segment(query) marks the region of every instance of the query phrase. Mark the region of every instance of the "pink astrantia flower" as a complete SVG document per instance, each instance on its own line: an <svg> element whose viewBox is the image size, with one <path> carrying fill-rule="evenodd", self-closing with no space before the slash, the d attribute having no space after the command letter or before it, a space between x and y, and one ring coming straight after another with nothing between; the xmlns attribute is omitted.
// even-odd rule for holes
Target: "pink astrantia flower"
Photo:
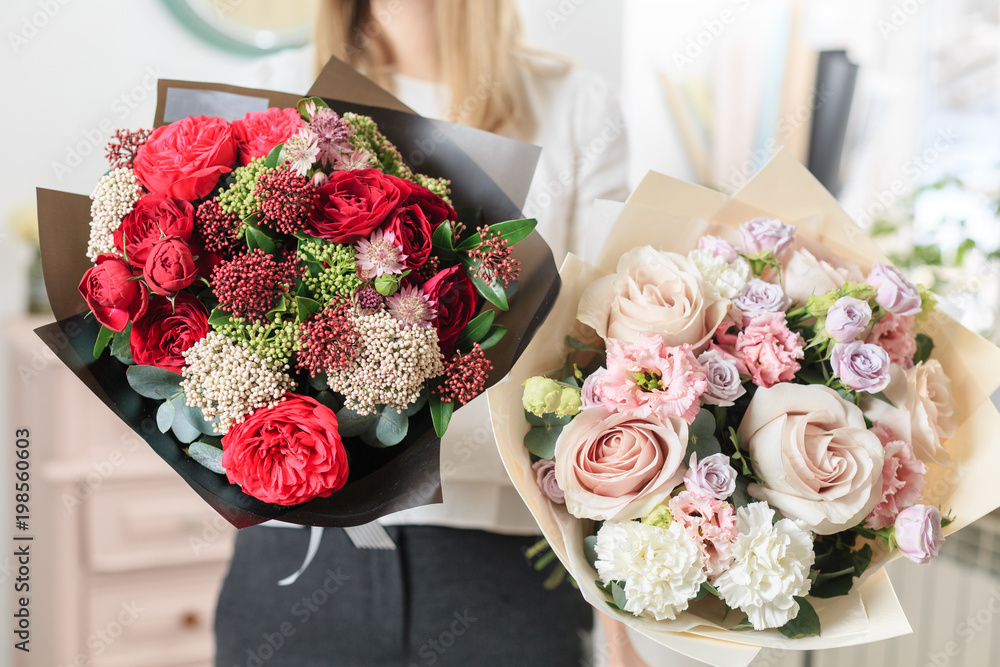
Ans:
<svg viewBox="0 0 1000 667"><path fill-rule="evenodd" d="M428 298L417 286L404 286L396 293L386 299L386 305L390 314L404 326L416 326L425 327L429 326L437 316L436 310Z"/></svg>
<svg viewBox="0 0 1000 667"><path fill-rule="evenodd" d="M733 507L730 503L697 495L685 490L669 500L668 504L674 519L682 525L685 531L699 547L703 566L710 579L716 578L729 568L733 560L733 549L739 533L736 524L736 515Z"/></svg>
<svg viewBox="0 0 1000 667"><path fill-rule="evenodd" d="M736 350L743 358L754 382L757 386L768 388L780 382L787 382L793 379L795 374L801 367L797 360L804 358L803 349L805 342L799 333L790 331L783 313L766 312L755 316L737 337Z"/></svg>
<svg viewBox="0 0 1000 667"><path fill-rule="evenodd" d="M882 472L882 498L866 519L866 527L879 530L893 525L897 516L902 510L915 504L920 500L928 468L924 463L915 457L910 443L900 439L888 428L877 422L871 429L879 438L885 449L885 453Z"/></svg>
<svg viewBox="0 0 1000 667"><path fill-rule="evenodd" d="M363 239L357 242L356 262L360 274L372 279L380 275L389 274L401 274L405 267L404 262L406 257L401 246L397 242L395 235L392 231L379 229L373 233L369 240Z"/></svg>
<svg viewBox="0 0 1000 667"><path fill-rule="evenodd" d="M914 316L906 316L896 315L889 313L875 324L866 342L878 345L886 351L892 363L907 369L914 368L913 357L917 350Z"/></svg>
<svg viewBox="0 0 1000 667"><path fill-rule="evenodd" d="M707 388L705 373L698 363L688 344L674 347L664 346L661 337L639 334L634 343L627 346L612 338L608 344L607 366L608 372L600 379L600 390L604 407L609 410L642 418L655 414L661 418L680 417L689 423L693 422L700 408L699 399Z"/></svg>
<svg viewBox="0 0 1000 667"><path fill-rule="evenodd" d="M316 161L319 154L316 136L305 128L301 128L286 141L283 149L286 162L291 170L300 176L304 176Z"/></svg>

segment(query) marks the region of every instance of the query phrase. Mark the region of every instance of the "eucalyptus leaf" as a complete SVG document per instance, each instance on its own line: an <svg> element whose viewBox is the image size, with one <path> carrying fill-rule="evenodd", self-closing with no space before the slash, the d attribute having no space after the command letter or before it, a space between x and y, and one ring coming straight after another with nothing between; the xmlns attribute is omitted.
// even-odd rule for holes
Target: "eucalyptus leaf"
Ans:
<svg viewBox="0 0 1000 667"><path fill-rule="evenodd" d="M623 586L620 582L615 581L611 583L611 590L615 605L620 609L624 610L627 603L627 598Z"/></svg>
<svg viewBox="0 0 1000 667"><path fill-rule="evenodd" d="M583 543L584 554L590 566L596 570L596 563L598 556L596 549L597 537L596 535L591 535L584 538Z"/></svg>
<svg viewBox="0 0 1000 667"><path fill-rule="evenodd" d="M689 460L692 453L696 453L698 460L722 452L721 445L715 436L716 428L716 420L711 408L702 408L688 429L688 446L685 455L685 462Z"/></svg>
<svg viewBox="0 0 1000 667"><path fill-rule="evenodd" d="M182 393L175 401L175 407L185 421L199 431L201 435L214 436L218 434L214 427L216 420L210 420L206 418L201 408L188 405L186 401L186 395Z"/></svg>
<svg viewBox="0 0 1000 667"><path fill-rule="evenodd" d="M425 386L416 400L407 407L406 412L406 416L413 416L419 412L423 407L427 405L428 400L427 389Z"/></svg>
<svg viewBox="0 0 1000 667"><path fill-rule="evenodd" d="M172 398L171 401L174 405L175 416L171 428L175 436L183 443L190 443L197 439L203 434L201 429L193 423L188 412L186 411L185 396L181 393Z"/></svg>
<svg viewBox="0 0 1000 667"><path fill-rule="evenodd" d="M156 419L157 425L161 433L167 433L170 429L173 423L175 416L175 408L172 401L168 400L160 404L157 410Z"/></svg>
<svg viewBox="0 0 1000 667"><path fill-rule="evenodd" d="M742 475L737 475L736 488L731 498L733 506L738 508L747 506L754 501L748 491L750 480Z"/></svg>
<svg viewBox="0 0 1000 667"><path fill-rule="evenodd" d="M793 597L800 607L797 616L784 625L778 628L779 632L790 639L794 639L811 636L815 636L819 634L821 630L820 620L815 610L806 598L800 597Z"/></svg>
<svg viewBox="0 0 1000 667"><path fill-rule="evenodd" d="M538 427L532 427L524 437L524 445L531 453L540 458L547 459L554 457L556 443L563 427L554 428Z"/></svg>
<svg viewBox="0 0 1000 667"><path fill-rule="evenodd" d="M223 450L202 441L195 441L188 447L187 452L190 457L203 466L213 472L220 474L225 474L226 472L222 464Z"/></svg>
<svg viewBox="0 0 1000 667"><path fill-rule="evenodd" d="M163 400L172 398L181 392L180 384L183 379L183 375L152 366L136 365L128 368L126 372L126 378L133 390L144 397Z"/></svg>
<svg viewBox="0 0 1000 667"><path fill-rule="evenodd" d="M378 421L376 427L376 436L379 442L386 446L393 446L399 444L406 437L408 429L408 419L405 412L398 412L394 409L388 406L384 406L378 417Z"/></svg>
<svg viewBox="0 0 1000 667"><path fill-rule="evenodd" d="M362 415L347 407L344 408L337 412L338 430L339 434L343 437L356 437L360 436L375 425L379 418L377 414Z"/></svg>

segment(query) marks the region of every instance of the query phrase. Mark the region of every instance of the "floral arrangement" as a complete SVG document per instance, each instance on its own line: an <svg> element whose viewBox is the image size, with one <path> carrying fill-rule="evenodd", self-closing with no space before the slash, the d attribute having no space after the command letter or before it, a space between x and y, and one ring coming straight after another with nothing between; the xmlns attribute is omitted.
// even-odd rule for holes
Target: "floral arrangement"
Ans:
<svg viewBox="0 0 1000 667"><path fill-rule="evenodd" d="M820 619L810 601L847 595L870 566L875 550L892 550L923 564L939 553L948 519L937 506L920 503L929 469L949 465L947 442L961 422L947 374L933 355L934 340L919 331L935 311L934 297L882 261L864 270L809 242L796 240L796 227L766 216L744 222L729 239L705 233L686 255L637 246L620 257L616 272L593 281L583 290L576 308L577 320L594 336L566 337L571 352L560 370L524 381L522 404L530 429L524 437L536 483L549 502L585 522L582 547L612 608L657 621L672 620L687 610L731 630L777 630L792 639L820 634Z"/></svg>
<svg viewBox="0 0 1000 667"><path fill-rule="evenodd" d="M495 309L506 310L520 270L510 248L533 231L533 219L482 224L480 211L453 209L448 180L414 173L370 117L352 113L339 115L320 98L307 98L295 108L271 108L232 122L204 116L187 117L151 131L119 132L107 153L112 169L94 189L88 256L93 263L78 288L100 326L93 357L109 354L128 367L127 380L136 393L159 402L156 425L183 443L189 456L263 502L289 506L332 495L344 486L362 449L395 447L406 440L413 419L443 435L454 409L481 393L494 366L483 352L501 340L507 329L494 323Z"/></svg>

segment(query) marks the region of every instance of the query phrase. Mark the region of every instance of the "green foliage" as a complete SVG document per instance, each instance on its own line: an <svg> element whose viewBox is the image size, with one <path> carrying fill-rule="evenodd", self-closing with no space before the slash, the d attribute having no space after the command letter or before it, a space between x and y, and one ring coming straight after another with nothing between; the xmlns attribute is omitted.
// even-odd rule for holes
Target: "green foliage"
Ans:
<svg viewBox="0 0 1000 667"><path fill-rule="evenodd" d="M197 441L190 444L187 450L188 455L197 462L213 472L220 474L225 474L225 470L222 464L223 449L203 441Z"/></svg>
<svg viewBox="0 0 1000 667"><path fill-rule="evenodd" d="M128 368L126 372L126 378L133 390L144 397L163 400L172 398L181 392L180 384L184 379L182 375L153 366L135 365Z"/></svg>
<svg viewBox="0 0 1000 667"><path fill-rule="evenodd" d="M114 336L116 332L102 325L96 338L93 350L93 356L95 359L99 358Z"/></svg>
<svg viewBox="0 0 1000 667"><path fill-rule="evenodd" d="M130 341L130 336L132 324L130 322L123 331L115 334L111 344L111 353L114 358L127 365L133 365L134 362L131 356Z"/></svg>
<svg viewBox="0 0 1000 667"><path fill-rule="evenodd" d="M916 336L916 341L917 349L913 357L914 364L925 362L930 358L934 348L934 342L930 337L922 333L918 333Z"/></svg>
<svg viewBox="0 0 1000 667"><path fill-rule="evenodd" d="M799 604L799 611L795 618L794 618L778 629L784 636L793 639L819 635L821 630L820 620L813 606L804 597L794 597L795 601Z"/></svg>

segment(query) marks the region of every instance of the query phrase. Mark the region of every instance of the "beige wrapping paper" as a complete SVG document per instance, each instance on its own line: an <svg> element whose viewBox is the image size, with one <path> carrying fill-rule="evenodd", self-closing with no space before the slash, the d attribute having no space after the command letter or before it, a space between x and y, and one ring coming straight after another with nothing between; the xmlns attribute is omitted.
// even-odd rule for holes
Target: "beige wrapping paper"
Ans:
<svg viewBox="0 0 1000 667"><path fill-rule="evenodd" d="M507 378L488 391L491 417L504 466L556 553L578 581L584 597L600 611L612 613L604 602L610 597L595 585L596 573L583 555L582 540L590 525L548 502L537 487L523 438L528 429L521 405L522 381L560 368L566 356L565 335L586 331L576 319L577 305L585 288L597 278L615 270L619 256L634 247L648 243L658 249L686 253L706 231L732 236L743 221L763 215L778 217L797 226L797 238L819 243L865 269L884 256L806 169L783 150L733 197L650 172L619 211L597 268L569 255L561 268L562 291L549 317ZM1000 449L995 434L1000 433L1000 414L988 398L1000 385L1000 350L940 312L921 329L935 339L934 358L940 360L951 380L963 425L947 444L954 463L950 469L931 466L923 501L938 505L957 519L944 532L952 533L1000 506L1000 484L995 483L996 470L1000 470ZM879 641L912 631L882 566L890 559L885 549L880 549L865 577L848 596L826 600L812 599L823 625L818 637L789 640L775 630L760 632L732 632L709 620L684 611L675 621L656 622L622 612L614 616L635 630L676 651L715 666L748 665L760 647L806 650L823 649Z"/></svg>

